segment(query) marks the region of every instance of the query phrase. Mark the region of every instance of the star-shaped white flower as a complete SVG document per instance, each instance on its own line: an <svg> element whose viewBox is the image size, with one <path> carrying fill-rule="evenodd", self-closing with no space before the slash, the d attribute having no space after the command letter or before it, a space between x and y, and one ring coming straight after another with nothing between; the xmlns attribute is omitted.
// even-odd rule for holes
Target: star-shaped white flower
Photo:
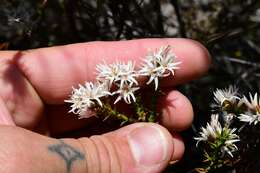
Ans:
<svg viewBox="0 0 260 173"><path fill-rule="evenodd" d="M124 85L128 85L133 84L138 85L138 83L136 79L135 79L137 76L135 69L135 63L131 61L127 62L129 63L121 63L120 67L120 71L116 80L115 81L115 82L120 85L119 86L121 89Z"/></svg>
<svg viewBox="0 0 260 173"><path fill-rule="evenodd" d="M133 83L129 85L123 85L125 86L121 87L116 91L111 94L116 95L118 94L118 96L114 103L115 104L123 98L124 100L127 104L131 104L132 101L134 101L135 103L136 99L134 93L136 91L140 88L138 87L133 87Z"/></svg>
<svg viewBox="0 0 260 173"><path fill-rule="evenodd" d="M71 96L69 100L65 100L65 102L70 103L72 103L70 112L81 115L85 112L87 108L92 106L94 103L90 98L86 97L83 96L85 92L85 87L81 85L80 84L78 89L73 88Z"/></svg>
<svg viewBox="0 0 260 173"><path fill-rule="evenodd" d="M260 113L260 98L259 98L257 93L254 94L254 97L250 92L249 95L250 99L248 100L244 95L243 100L243 101L249 109L255 112L256 113Z"/></svg>
<svg viewBox="0 0 260 173"><path fill-rule="evenodd" d="M198 137L193 138L196 140L197 140L197 144L201 141L211 141L216 139L219 133L220 134L221 134L222 128L222 127L218 120L218 114L215 114L211 116L211 120L210 123L207 123L206 128L202 127L201 130L202 131L198 134L201 136Z"/></svg>
<svg viewBox="0 0 260 173"><path fill-rule="evenodd" d="M237 102L237 101L241 99L238 96L238 89L234 86L230 85L229 88L223 89L217 89L214 93L214 99L219 105L223 105L224 102L227 101L233 104ZM241 102L240 101L239 106L243 103Z"/></svg>
<svg viewBox="0 0 260 173"><path fill-rule="evenodd" d="M91 82L86 82L84 86L80 84L78 89L73 88L72 93L70 99L66 100L65 101L65 102L70 103L72 103L70 112L72 112L81 116L81 117L88 112L89 112L92 107L97 104L102 107L102 103L100 99L101 98L110 94L108 90L107 89L106 83L101 84L99 83L94 84Z"/></svg>
<svg viewBox="0 0 260 173"><path fill-rule="evenodd" d="M259 123L260 121L260 115L258 114L254 114L249 113L245 114L240 114L240 116L238 117L240 121L250 123L248 124L253 124L255 125Z"/></svg>
<svg viewBox="0 0 260 173"><path fill-rule="evenodd" d="M96 68L98 72L99 72L97 76L97 80L102 82L104 81L108 81L110 87L114 81L118 79L118 75L120 74L121 70L121 64L118 62L111 64L107 65L105 62L102 64L98 64Z"/></svg>
<svg viewBox="0 0 260 173"><path fill-rule="evenodd" d="M147 84L149 84L154 81L155 85L155 90L159 89L158 88L159 78L166 77L170 75L170 74L175 75L174 70L179 69L179 64L182 62L175 62L176 60L176 56L171 50L170 46L163 46L158 50L152 53L148 54L140 71L139 72L140 75L149 77L149 79L147 82Z"/></svg>
<svg viewBox="0 0 260 173"><path fill-rule="evenodd" d="M111 87L113 83L119 85L120 89L125 84L129 84L133 83L137 85L138 85L138 83L136 79L135 79L137 76L135 69L135 63L131 61L127 62L129 63L118 62L108 65L105 64L97 65L97 70L99 73L97 77L98 80L102 82L104 81L108 81L109 82L109 86Z"/></svg>
<svg viewBox="0 0 260 173"><path fill-rule="evenodd" d="M259 98L257 93L254 94L254 97L250 92L249 95L250 99L248 100L244 95L243 99L243 103L248 107L248 111L244 113L240 114L239 119L243 122L247 122L247 123L256 125L257 124L260 122L260 98Z"/></svg>
<svg viewBox="0 0 260 173"><path fill-rule="evenodd" d="M142 75L145 76L149 76L149 80L145 83L148 85L154 81L155 85L155 90L157 90L159 81L159 77L162 77L163 75L161 69L162 68L157 67L157 65L156 64L149 61L150 60L145 60L146 63L139 72L141 76Z"/></svg>

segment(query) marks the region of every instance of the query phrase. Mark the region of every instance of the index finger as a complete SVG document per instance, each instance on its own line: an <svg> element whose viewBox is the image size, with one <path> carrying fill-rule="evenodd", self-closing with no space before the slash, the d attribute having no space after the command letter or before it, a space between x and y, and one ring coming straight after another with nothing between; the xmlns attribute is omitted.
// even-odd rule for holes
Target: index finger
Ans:
<svg viewBox="0 0 260 173"><path fill-rule="evenodd" d="M118 60L121 61L127 61L132 60L139 64L149 49L155 49L166 45L170 45L177 56L179 61L181 61L180 69L176 71L174 78L164 81L164 85L173 86L190 80L199 77L207 71L210 63L208 51L200 44L198 42L186 39L141 39L141 40L107 42L94 42L75 44L63 46L37 49L20 53L20 55L15 57L15 60L19 68L30 82L40 96L46 103L53 104L63 103L64 99L66 99L71 91L71 87L73 86L77 87L78 84L85 81L94 80L96 75L95 71L96 65L100 63L104 60L108 63Z"/></svg>

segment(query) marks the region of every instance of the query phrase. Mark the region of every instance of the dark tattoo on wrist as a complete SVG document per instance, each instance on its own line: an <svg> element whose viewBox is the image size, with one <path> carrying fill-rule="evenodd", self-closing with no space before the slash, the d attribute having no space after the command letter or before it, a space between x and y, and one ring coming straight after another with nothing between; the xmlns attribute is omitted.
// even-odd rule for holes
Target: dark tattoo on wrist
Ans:
<svg viewBox="0 0 260 173"><path fill-rule="evenodd" d="M65 141L60 140L60 143L48 146L48 150L53 153L56 153L59 157L63 159L66 165L67 172L70 173L71 171L72 166L75 161L80 160L84 160L85 158L84 154L78 150L71 146L65 143L63 142Z"/></svg>

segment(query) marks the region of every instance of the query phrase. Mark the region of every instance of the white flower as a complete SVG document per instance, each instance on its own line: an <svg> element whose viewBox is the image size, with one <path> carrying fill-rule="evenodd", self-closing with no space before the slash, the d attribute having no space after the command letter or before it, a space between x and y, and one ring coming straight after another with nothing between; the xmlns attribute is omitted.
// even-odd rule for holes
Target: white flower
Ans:
<svg viewBox="0 0 260 173"><path fill-rule="evenodd" d="M206 128L202 127L201 130L200 134L199 132L200 137L196 137L193 139L197 140L197 144L201 141L215 141L216 138L220 135L222 131L222 127L219 121L218 120L218 114L214 114L211 116L211 120L210 123L207 123Z"/></svg>
<svg viewBox="0 0 260 173"><path fill-rule="evenodd" d="M166 77L170 75L170 74L174 75L174 71L175 69L179 69L178 65L182 63L180 62L173 62L176 60L176 56L171 50L170 46L165 46L167 47L161 47L159 52L155 53L156 61L160 66L162 75L164 75L161 77Z"/></svg>
<svg viewBox="0 0 260 173"><path fill-rule="evenodd" d="M127 85L126 83L124 86L120 88L116 91L111 94L115 95L113 94L119 94L119 95L115 101L114 104L115 104L123 98L124 100L127 104L131 104L131 100L133 100L135 103L136 99L134 95L134 92L138 90L139 88L140 87L135 87L131 86L134 84Z"/></svg>
<svg viewBox="0 0 260 173"><path fill-rule="evenodd" d="M65 100L65 102L70 103L72 103L71 108L72 109L68 112L73 112L71 113L82 115L84 113L87 108L87 107L91 107L91 104L92 106L94 102L89 99L91 98L84 98L83 96L83 92L84 94L85 90L84 86L81 85L80 84L78 89L73 88L72 93L72 94L69 100Z"/></svg>
<svg viewBox="0 0 260 173"><path fill-rule="evenodd" d="M253 97L251 93L249 93L249 95L250 99L248 100L244 95L243 99L243 103L248 107L248 111L244 113L239 116L240 121L249 123L250 124L254 123L252 124L256 125L259 121L260 123L260 97L259 99L257 93L255 93Z"/></svg>
<svg viewBox="0 0 260 173"><path fill-rule="evenodd" d="M227 101L233 104L237 102L237 100L241 100L240 99L238 96L238 89L234 86L230 85L232 86L229 86L229 88L223 89L217 89L214 93L214 99L218 104L223 105L224 102ZM238 105L239 107L242 103L241 102Z"/></svg>
<svg viewBox="0 0 260 173"><path fill-rule="evenodd" d="M249 93L250 99L249 101L244 95L243 100L243 101L249 109L255 113L260 113L260 97L259 99L257 93L254 94L254 98L251 93Z"/></svg>
<svg viewBox="0 0 260 173"><path fill-rule="evenodd" d="M159 77L163 76L162 75L160 70L155 63L149 62L149 60L145 60L146 62L146 63L139 72L140 74L141 75L148 76L150 77L146 84L148 85L149 84L154 81L155 85L155 90L157 90L159 81Z"/></svg>
<svg viewBox="0 0 260 173"><path fill-rule="evenodd" d="M117 62L109 65L103 64L97 65L97 67L96 68L99 73L97 77L98 80L101 81L108 81L110 88L113 83L118 84L120 88L123 87L124 84L128 84L135 83L137 86L138 84L138 83L135 78L137 75L135 71L135 62L134 64L131 60L127 63Z"/></svg>
<svg viewBox="0 0 260 173"><path fill-rule="evenodd" d="M98 83L94 84L91 82L86 82L85 84L85 88L86 88L85 92L83 96L87 98L90 98L92 100L96 100L99 105L102 106L102 102L101 102L100 98L105 96L109 94L109 93L106 89L106 83L100 84Z"/></svg>
<svg viewBox="0 0 260 173"><path fill-rule="evenodd" d="M96 68L99 73L97 76L97 80L103 82L105 80L109 82L109 86L111 86L113 82L117 79L121 69L119 68L121 68L121 64L118 62L111 64L107 65L104 61L104 64L98 64Z"/></svg>
<svg viewBox="0 0 260 173"><path fill-rule="evenodd" d="M116 80L115 81L115 82L119 82L120 88L121 88L125 85L132 85L134 83L136 85L138 85L138 83L135 78L136 76L137 78L137 75L135 69L135 63L131 61L130 60L127 64L121 63L120 70L119 74Z"/></svg>
<svg viewBox="0 0 260 173"><path fill-rule="evenodd" d="M206 128L202 127L201 130L202 131L198 134L201 136L193 138L196 140L197 140L197 144L202 141L208 142L211 144L217 142L218 140L220 141L224 141L224 142L221 147L223 154L227 153L232 157L233 157L232 152L236 151L237 150L237 146L234 143L239 141L239 136L235 134L236 129L231 129L227 127L222 128L222 127L218 119L218 114L214 114L211 116L211 120L209 124L208 122Z"/></svg>
<svg viewBox="0 0 260 173"><path fill-rule="evenodd" d="M159 78L169 76L170 74L174 75L174 69L179 69L178 65L182 62L175 62L176 60L176 56L171 50L170 46L165 46L163 47L162 47L158 50L152 53L148 54L144 62L143 66L139 72L140 75L144 76L148 76L150 77L147 83L148 84L149 84L154 81L155 85L155 90L157 90L159 81Z"/></svg>
<svg viewBox="0 0 260 173"><path fill-rule="evenodd" d="M240 121L249 123L250 124L254 123L253 124L255 125L260 122L260 115L258 114L253 114L250 113L246 114L240 114L240 116L238 117Z"/></svg>
<svg viewBox="0 0 260 173"><path fill-rule="evenodd" d="M102 103L100 99L102 97L109 95L106 84L105 83L101 84L98 83L94 84L91 82L86 82L84 86L80 84L78 89L73 88L72 93L72 94L69 100L65 100L65 102L72 103L70 112L73 112L74 114L78 114L82 117L85 113L90 111L91 107L93 107L96 103L100 106L102 106Z"/></svg>

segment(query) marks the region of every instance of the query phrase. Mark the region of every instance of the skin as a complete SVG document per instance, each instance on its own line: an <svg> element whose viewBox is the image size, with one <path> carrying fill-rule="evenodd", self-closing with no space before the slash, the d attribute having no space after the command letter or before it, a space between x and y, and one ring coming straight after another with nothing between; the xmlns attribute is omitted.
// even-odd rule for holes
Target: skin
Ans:
<svg viewBox="0 0 260 173"><path fill-rule="evenodd" d="M191 104L186 97L174 89L175 86L200 77L207 72L210 62L208 51L198 42L186 39L144 39L140 40L111 42L93 42L23 51L0 51L0 161L0 172L10 173L15 172L49 172L58 172L65 173L76 172L80 173L93 172L130 172L134 173L151 172L160 172L172 161L179 160L184 153L184 144L177 132L187 128L191 125L193 118L193 112ZM64 105L64 99L68 98L72 86L77 87L78 83L95 80L95 66L104 60L108 63L118 60L126 61L134 60L138 66L149 49L159 48L164 45L171 45L174 52L182 63L174 76L162 80L161 83L167 95L160 100L158 107L163 113L160 124L146 123L138 123L124 127L120 129L99 135L104 129L92 118L79 120L73 116L67 115L68 105ZM144 156L145 166L136 163L136 156L130 146L135 145L128 140L134 136L145 144L152 140L153 131L158 131L163 137L166 148L163 161L149 163L149 157L158 158L163 154L159 147L157 152L149 153ZM62 136L73 132L82 138L70 138L56 139L52 136ZM146 145L148 151L152 146ZM88 138L83 136L92 136Z"/></svg>

